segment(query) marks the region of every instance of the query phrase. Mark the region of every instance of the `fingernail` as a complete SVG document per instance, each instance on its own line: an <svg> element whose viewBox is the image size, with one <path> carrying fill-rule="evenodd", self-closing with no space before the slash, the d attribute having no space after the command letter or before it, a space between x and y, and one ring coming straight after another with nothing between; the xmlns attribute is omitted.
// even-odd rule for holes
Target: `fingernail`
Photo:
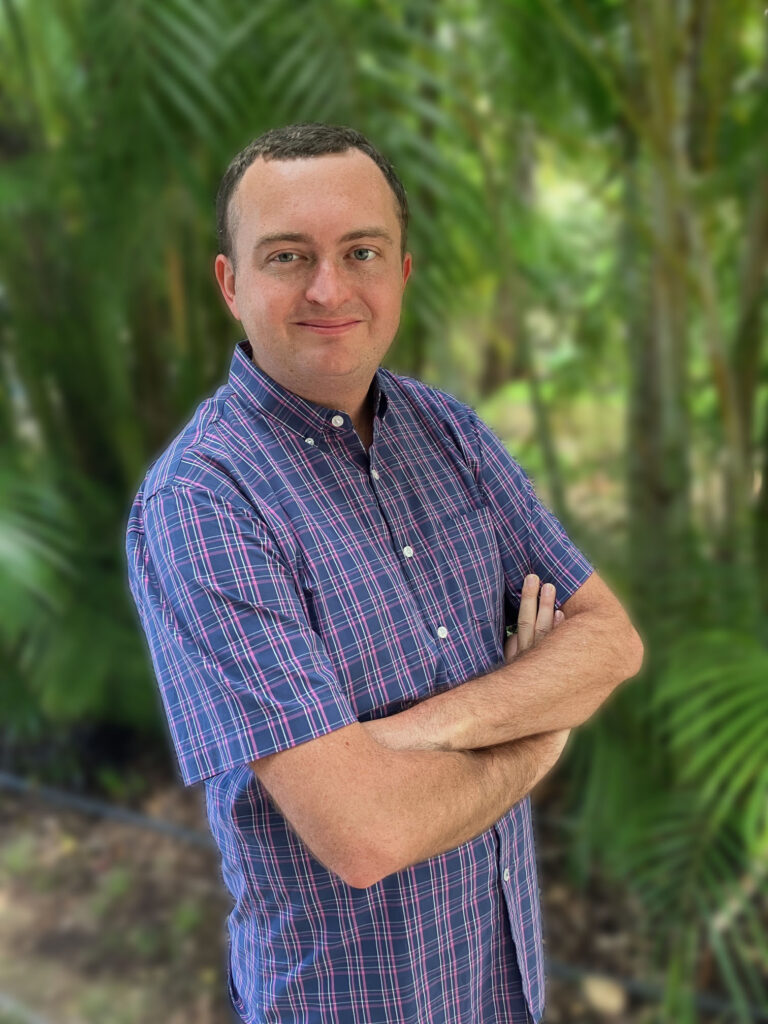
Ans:
<svg viewBox="0 0 768 1024"><path fill-rule="evenodd" d="M554 594L555 588L551 583L546 583L542 588L542 593L546 593L548 596Z"/></svg>

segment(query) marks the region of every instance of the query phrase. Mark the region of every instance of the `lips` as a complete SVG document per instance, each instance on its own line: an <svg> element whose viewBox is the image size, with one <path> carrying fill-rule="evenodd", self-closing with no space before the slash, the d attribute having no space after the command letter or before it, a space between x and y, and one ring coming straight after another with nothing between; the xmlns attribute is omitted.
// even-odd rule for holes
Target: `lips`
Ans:
<svg viewBox="0 0 768 1024"><path fill-rule="evenodd" d="M362 321L355 320L342 321L298 322L296 324L319 335L338 335L350 331Z"/></svg>
<svg viewBox="0 0 768 1024"><path fill-rule="evenodd" d="M297 322L302 326L326 327L326 328L346 326L351 324L361 322L356 320L341 320L337 321L311 321Z"/></svg>

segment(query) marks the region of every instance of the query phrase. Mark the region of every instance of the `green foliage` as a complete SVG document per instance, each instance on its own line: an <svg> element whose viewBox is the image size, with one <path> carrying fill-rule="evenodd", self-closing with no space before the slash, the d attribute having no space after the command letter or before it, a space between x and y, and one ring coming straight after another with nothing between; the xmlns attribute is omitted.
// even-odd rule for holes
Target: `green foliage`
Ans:
<svg viewBox="0 0 768 1024"><path fill-rule="evenodd" d="M29 1018L21 1013L22 1012L17 1013L0 1008L0 1024L26 1024Z"/></svg>
<svg viewBox="0 0 768 1024"><path fill-rule="evenodd" d="M6 653L7 674L0 696L7 726L30 736L40 732L45 720L68 724L95 717L145 728L155 720L158 705L141 647L137 644L135 615L129 600L122 561L121 510L104 485L95 485L72 469L67 480L58 468L39 460L37 477L30 479L26 468L8 459L0 472L0 566L4 583L0 588L0 647Z"/></svg>
<svg viewBox="0 0 768 1024"><path fill-rule="evenodd" d="M128 930L125 937L126 944L130 950L142 957L150 960L156 957L162 948L162 938L156 927L149 925L145 926L137 925Z"/></svg>
<svg viewBox="0 0 768 1024"><path fill-rule="evenodd" d="M133 880L130 869L120 864L107 870L97 879L96 888L89 901L89 906L92 914L97 918L107 918L131 891Z"/></svg>
<svg viewBox="0 0 768 1024"><path fill-rule="evenodd" d="M582 826L571 851L573 869L584 878L595 858L635 893L645 909L647 933L655 937L658 958L669 960L668 1014L685 1014L691 994L684 985L704 948L712 949L732 996L738 1004L765 1005L768 941L762 921L768 906L768 774L765 763L766 743L768 656L752 635L741 630L695 630L683 633L669 651L666 664L652 685L633 683L578 740L571 761L571 789ZM638 708L633 718L621 714L621 703Z"/></svg>
<svg viewBox="0 0 768 1024"><path fill-rule="evenodd" d="M695 1020L691 992L703 950L710 950L736 1000L764 998L766 873L768 565L749 531L766 509L768 396L761 328L768 229L764 18L748 0L693 5L680 23L676 4L541 0L483 6L472 0L425 2L178 0L132 2L5 0L0 21L0 703L6 756L47 748L65 776L76 771L78 752L65 738L88 722L126 724L156 742L164 732L152 671L127 587L123 548L127 511L144 472L224 375L238 331L221 305L213 279L215 191L229 160L251 138L276 124L317 119L358 126L392 158L409 192L413 263L399 335L386 364L453 390L496 426L587 555L620 587L647 643L645 672L577 733L569 757L569 797L581 823L570 850L573 876L584 878L593 862L636 887L669 970L664 1020ZM103 913L126 892L120 876L104 880L96 900ZM133 792L122 770L104 766L100 784L119 797ZM177 939L194 926L195 909L186 906L171 924ZM23 867L24 845L7 851L9 871ZM130 941L148 953L155 939L138 933Z"/></svg>
<svg viewBox="0 0 768 1024"><path fill-rule="evenodd" d="M768 708L768 653L750 633L711 629L705 633L685 635L671 651L667 671L660 679L653 704L654 711L665 725L665 741L675 757L677 774L681 782L694 787L713 825L724 821L739 808L751 808L743 823L749 831L745 838L751 845L761 843L765 846L768 839Z"/></svg>
<svg viewBox="0 0 768 1024"><path fill-rule="evenodd" d="M107 794L114 803L123 806L132 806L145 794L147 781L141 773L124 767L116 769L107 764L96 766L94 776L100 790Z"/></svg>
<svg viewBox="0 0 768 1024"><path fill-rule="evenodd" d="M11 876L23 876L28 874L34 862L32 855L35 847L34 838L28 834L22 833L6 844L0 851L0 869L5 873Z"/></svg>
<svg viewBox="0 0 768 1024"><path fill-rule="evenodd" d="M198 902L190 900L184 900L174 909L170 923L170 930L173 944L176 945L197 930L203 918L203 914Z"/></svg>

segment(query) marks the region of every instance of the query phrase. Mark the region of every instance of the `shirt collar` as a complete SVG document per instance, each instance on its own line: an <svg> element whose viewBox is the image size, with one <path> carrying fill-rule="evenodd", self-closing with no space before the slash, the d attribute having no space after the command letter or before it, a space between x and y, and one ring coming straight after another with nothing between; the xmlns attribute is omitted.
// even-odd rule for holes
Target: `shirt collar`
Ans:
<svg viewBox="0 0 768 1024"><path fill-rule="evenodd" d="M331 419L342 411L328 408L297 395L281 385L253 362L251 344L247 338L237 343L231 362L229 377L229 384L246 406L256 406L258 410L278 420L293 430L305 435L309 432L327 428L333 430ZM384 419L388 404L382 369L378 366L372 382L375 414L380 420Z"/></svg>

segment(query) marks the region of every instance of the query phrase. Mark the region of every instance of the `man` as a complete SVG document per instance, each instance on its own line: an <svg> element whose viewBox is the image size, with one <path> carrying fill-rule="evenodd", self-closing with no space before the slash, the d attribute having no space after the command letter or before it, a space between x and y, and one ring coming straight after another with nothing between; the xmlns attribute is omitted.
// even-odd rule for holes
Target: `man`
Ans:
<svg viewBox="0 0 768 1024"><path fill-rule="evenodd" d="M451 396L379 366L395 337L412 259L406 248L408 202L391 164L355 130L307 123L267 132L232 160L217 199L220 249L214 271L224 299L248 337L234 351L229 377L150 468L131 510L126 537L130 582L150 649L184 784L205 780L208 816L235 905L229 917L229 996L243 1021L360 1024L538 1022L543 1012L544 984L536 867L528 792L558 759L570 729L582 723L642 662L642 643L619 603L535 494L529 479L474 411ZM503 643L519 612L519 637ZM556 620L554 586L564 601Z"/></svg>

